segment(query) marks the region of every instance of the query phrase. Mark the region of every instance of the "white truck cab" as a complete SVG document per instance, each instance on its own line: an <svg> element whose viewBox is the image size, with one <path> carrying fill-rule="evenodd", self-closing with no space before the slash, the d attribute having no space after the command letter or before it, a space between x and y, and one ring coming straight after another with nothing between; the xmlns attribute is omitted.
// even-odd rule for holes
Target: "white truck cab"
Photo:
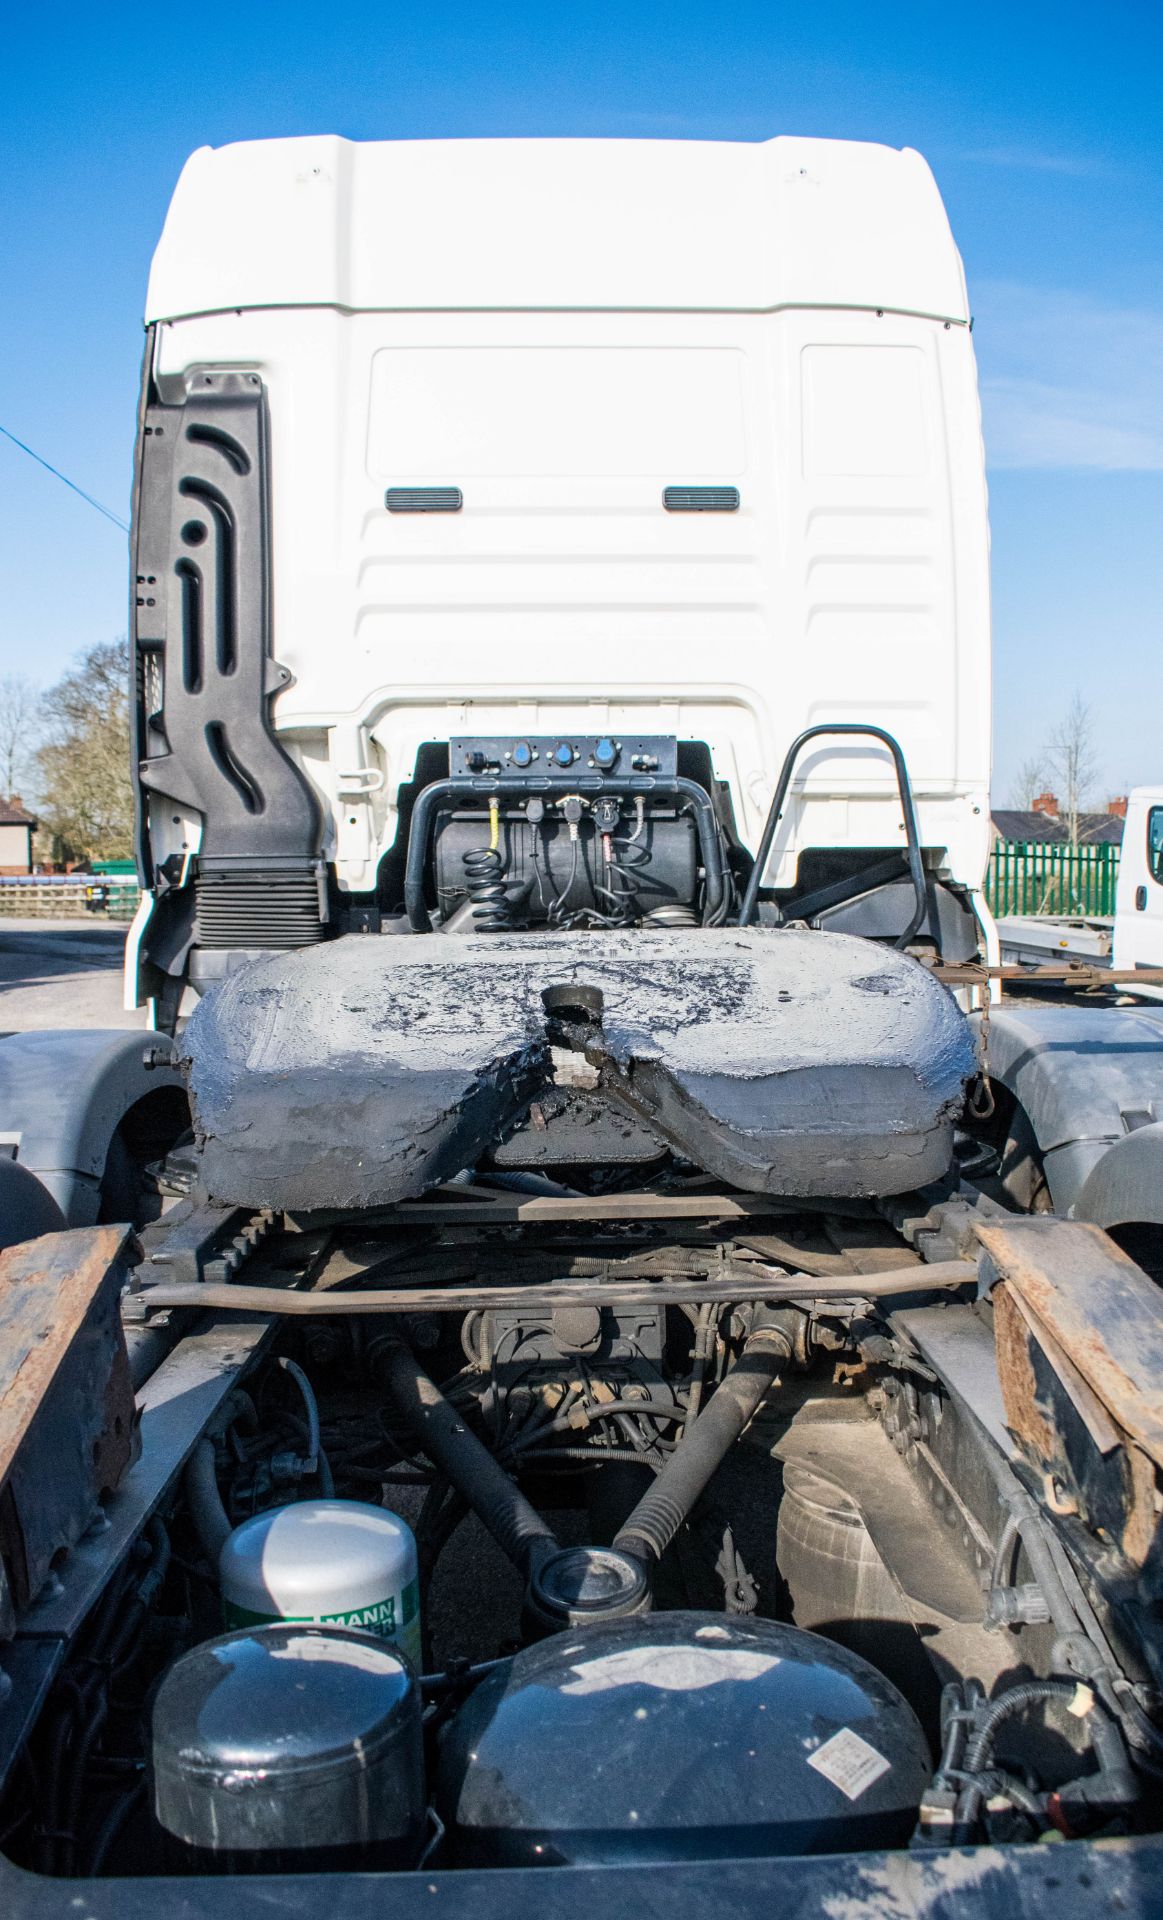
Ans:
<svg viewBox="0 0 1163 1920"><path fill-rule="evenodd" d="M988 849L990 663L986 492L970 315L961 264L931 172L915 151L796 137L758 143L526 140L355 143L322 136L201 149L184 168L152 267L135 507L136 751L144 906L129 946L129 999L173 1005L185 979L203 992L243 954L402 926L410 816L419 795L458 767L458 740L473 765L542 768L557 746L583 768L662 758L714 798L732 884L744 884L789 743L822 724L870 727L900 743L930 895L923 934L949 958L967 958L993 930L980 893ZM876 870L860 901L844 901L842 931L898 936L918 890L901 876L907 813L884 739L816 734L799 758L761 879L785 913ZM461 855L439 822L413 923L457 930ZM646 893L689 912L688 808ZM550 839L553 807L530 853L552 892L570 878ZM510 879L529 869L524 839L508 848ZM595 909L583 869L567 905ZM536 875L520 910L538 913ZM593 821L580 822L585 869Z"/></svg>
<svg viewBox="0 0 1163 1920"><path fill-rule="evenodd" d="M1114 929L1113 964L1116 969L1157 968L1163 966L1163 785L1138 787L1130 793L1120 861ZM1141 987L1131 985L1129 990L1151 998L1163 999L1163 988L1145 984Z"/></svg>

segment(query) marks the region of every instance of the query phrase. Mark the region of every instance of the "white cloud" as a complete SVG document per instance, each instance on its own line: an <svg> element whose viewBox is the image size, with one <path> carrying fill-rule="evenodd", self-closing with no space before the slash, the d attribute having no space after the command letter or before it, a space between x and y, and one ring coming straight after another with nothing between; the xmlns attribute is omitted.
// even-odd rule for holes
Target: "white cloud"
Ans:
<svg viewBox="0 0 1163 1920"><path fill-rule="evenodd" d="M983 282L974 287L975 337L980 367L987 453L992 468L1083 469L1142 471L1163 471L1163 312L1106 304L1087 295L1004 282Z"/></svg>

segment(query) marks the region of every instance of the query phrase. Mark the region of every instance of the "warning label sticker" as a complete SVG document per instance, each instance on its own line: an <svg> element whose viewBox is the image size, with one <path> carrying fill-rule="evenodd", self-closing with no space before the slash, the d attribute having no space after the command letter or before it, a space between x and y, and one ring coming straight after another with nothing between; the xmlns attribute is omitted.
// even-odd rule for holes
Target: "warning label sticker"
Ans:
<svg viewBox="0 0 1163 1920"><path fill-rule="evenodd" d="M850 1728L843 1728L809 1756L807 1764L824 1776L850 1800L855 1801L878 1779L890 1769L890 1762L870 1744Z"/></svg>

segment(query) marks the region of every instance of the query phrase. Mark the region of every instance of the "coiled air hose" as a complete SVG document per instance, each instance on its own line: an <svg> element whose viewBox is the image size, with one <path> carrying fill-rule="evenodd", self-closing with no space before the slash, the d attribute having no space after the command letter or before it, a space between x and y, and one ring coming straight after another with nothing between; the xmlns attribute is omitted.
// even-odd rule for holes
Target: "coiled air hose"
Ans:
<svg viewBox="0 0 1163 1920"><path fill-rule="evenodd" d="M480 932L497 932L511 929L512 913L504 878L506 868L505 859L500 849L500 829L499 800L494 797L489 800L490 839L488 848L469 849L462 857L466 875L466 884L473 930Z"/></svg>

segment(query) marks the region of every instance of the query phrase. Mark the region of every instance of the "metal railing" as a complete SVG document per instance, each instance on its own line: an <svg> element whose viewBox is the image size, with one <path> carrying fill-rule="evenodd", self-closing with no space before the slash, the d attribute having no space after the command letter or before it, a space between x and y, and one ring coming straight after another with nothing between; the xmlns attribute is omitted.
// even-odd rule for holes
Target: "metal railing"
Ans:
<svg viewBox="0 0 1163 1920"><path fill-rule="evenodd" d="M17 917L61 919L89 916L101 920L127 922L133 918L140 898L140 888L136 878L93 874L0 876L0 917Z"/></svg>
<svg viewBox="0 0 1163 1920"><path fill-rule="evenodd" d="M995 916L1058 914L1079 917L1114 915L1115 898L1121 848L1113 844L1072 845L1060 842L998 842L991 851L986 878L986 901Z"/></svg>

